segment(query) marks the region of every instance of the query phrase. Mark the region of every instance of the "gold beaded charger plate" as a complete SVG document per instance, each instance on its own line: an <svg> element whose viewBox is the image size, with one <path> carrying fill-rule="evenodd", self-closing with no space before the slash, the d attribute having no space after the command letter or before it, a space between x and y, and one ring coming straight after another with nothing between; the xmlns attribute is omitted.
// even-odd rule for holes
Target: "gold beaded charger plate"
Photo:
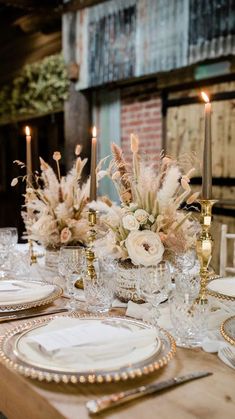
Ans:
<svg viewBox="0 0 235 419"><path fill-rule="evenodd" d="M0 338L0 361L27 377L40 380L68 383L98 383L125 380L147 375L165 366L175 355L176 348L174 339L167 331L160 329L154 340L142 347L130 346L128 336L124 345L116 340L119 349L116 348L115 340L112 339L108 342L103 355L103 349L99 352L99 346L93 342L93 346L81 345L76 353L72 347L73 353L65 351L64 356L47 352L39 345L32 344L32 339L41 334L44 328L51 325L53 319L62 322L68 319L76 319L77 326L81 328L81 334L90 329L91 335L95 328L113 328L119 330L122 334L122 341L124 331L131 333L152 332L154 327L144 322L122 317L94 316L86 315L82 316L77 313L72 313L66 316L53 317L31 321L20 325L7 331L5 335ZM84 363L84 357L88 356L90 351L91 355L95 352L98 359ZM63 336L68 338L68 330Z"/></svg>
<svg viewBox="0 0 235 419"><path fill-rule="evenodd" d="M232 316L224 321L222 324L220 329L221 333L225 340L227 340L230 344L235 345L235 316Z"/></svg>
<svg viewBox="0 0 235 419"><path fill-rule="evenodd" d="M17 279L18 280L11 279L13 280L7 279L9 280L0 280L0 314L2 313L11 312L28 309L45 305L52 303L56 299L62 295L63 291L61 287L55 284L50 284L46 282L29 280L27 279L23 280Z"/></svg>
<svg viewBox="0 0 235 419"><path fill-rule="evenodd" d="M209 282L207 286L208 294L219 299L226 300L235 301L235 277L225 277L227 278L223 278L215 279Z"/></svg>

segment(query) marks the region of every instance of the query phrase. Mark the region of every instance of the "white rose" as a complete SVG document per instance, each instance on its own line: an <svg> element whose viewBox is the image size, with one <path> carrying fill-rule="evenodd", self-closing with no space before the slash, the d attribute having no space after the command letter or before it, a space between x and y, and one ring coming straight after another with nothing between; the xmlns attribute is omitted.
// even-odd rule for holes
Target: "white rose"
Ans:
<svg viewBox="0 0 235 419"><path fill-rule="evenodd" d="M149 215L145 210L141 209L138 209L136 210L134 215L137 220L140 224L145 224L147 222Z"/></svg>
<svg viewBox="0 0 235 419"><path fill-rule="evenodd" d="M125 215L122 220L124 228L130 231L138 230L139 228L139 223L133 215L129 214L127 215Z"/></svg>
<svg viewBox="0 0 235 419"><path fill-rule="evenodd" d="M140 265L146 266L157 265L162 259L164 251L164 247L158 234L148 230L144 230L142 231L132 231L128 236L125 242L128 253L131 260L133 264L137 265L142 264Z"/></svg>

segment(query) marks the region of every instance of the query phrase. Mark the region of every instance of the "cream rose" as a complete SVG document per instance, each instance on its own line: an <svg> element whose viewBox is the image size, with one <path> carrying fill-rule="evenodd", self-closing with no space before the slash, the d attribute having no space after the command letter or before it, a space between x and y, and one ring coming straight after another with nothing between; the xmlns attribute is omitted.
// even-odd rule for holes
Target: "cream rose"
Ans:
<svg viewBox="0 0 235 419"><path fill-rule="evenodd" d="M164 247L158 234L148 230L144 230L142 231L134 231L130 232L125 242L126 247L130 258L133 264L137 265L142 264L140 265L146 266L157 265L162 259L164 251Z"/></svg>
<svg viewBox="0 0 235 419"><path fill-rule="evenodd" d="M141 209L137 209L134 214L135 217L140 224L145 224L147 222L149 215L145 210Z"/></svg>
<svg viewBox="0 0 235 419"><path fill-rule="evenodd" d="M60 237L61 243L68 243L71 238L72 234L68 227L65 227L61 232Z"/></svg>
<svg viewBox="0 0 235 419"><path fill-rule="evenodd" d="M130 214L128 214L124 216L122 220L124 228L130 231L138 230L139 228L139 223L136 218L132 215Z"/></svg>

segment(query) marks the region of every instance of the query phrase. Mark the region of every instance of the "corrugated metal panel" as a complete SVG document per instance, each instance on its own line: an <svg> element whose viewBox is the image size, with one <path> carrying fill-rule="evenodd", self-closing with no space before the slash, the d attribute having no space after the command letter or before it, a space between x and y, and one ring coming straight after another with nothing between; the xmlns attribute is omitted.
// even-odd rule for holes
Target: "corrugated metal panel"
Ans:
<svg viewBox="0 0 235 419"><path fill-rule="evenodd" d="M80 65L80 79L77 85L78 89L107 83L136 76L140 76L158 72L167 71L186 66L191 63L235 53L235 0L111 0L102 4L77 12L76 27L76 54L77 60ZM72 34L64 24L65 38Z"/></svg>
<svg viewBox="0 0 235 419"><path fill-rule="evenodd" d="M201 61L206 59L229 55L235 53L235 0L190 0L189 37L189 63Z"/></svg>
<svg viewBox="0 0 235 419"><path fill-rule="evenodd" d="M135 74L138 76L163 71L167 71L187 65L188 37L188 0L139 0L138 5L137 30L136 39L136 70Z"/></svg>

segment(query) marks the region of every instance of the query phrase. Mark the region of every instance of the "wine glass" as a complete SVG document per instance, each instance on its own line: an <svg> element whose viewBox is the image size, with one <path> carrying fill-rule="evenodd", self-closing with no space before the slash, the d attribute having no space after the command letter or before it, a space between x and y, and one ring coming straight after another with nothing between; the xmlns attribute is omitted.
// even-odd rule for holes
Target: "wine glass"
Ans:
<svg viewBox="0 0 235 419"><path fill-rule="evenodd" d="M164 301L168 298L171 288L171 275L168 263L163 261L158 264L159 265L146 267L142 266L137 269L137 292L140 298L151 304L151 308L150 313L151 318L150 321L156 326L156 320L159 316L159 312L158 308L160 303Z"/></svg>
<svg viewBox="0 0 235 419"><path fill-rule="evenodd" d="M76 290L75 283L82 279L83 275L85 259L85 255L84 248L80 246L65 246L60 249L59 255L58 268L59 274L66 278L66 285L67 293L70 298L70 300L66 307L72 310L78 309L78 303L76 299Z"/></svg>

